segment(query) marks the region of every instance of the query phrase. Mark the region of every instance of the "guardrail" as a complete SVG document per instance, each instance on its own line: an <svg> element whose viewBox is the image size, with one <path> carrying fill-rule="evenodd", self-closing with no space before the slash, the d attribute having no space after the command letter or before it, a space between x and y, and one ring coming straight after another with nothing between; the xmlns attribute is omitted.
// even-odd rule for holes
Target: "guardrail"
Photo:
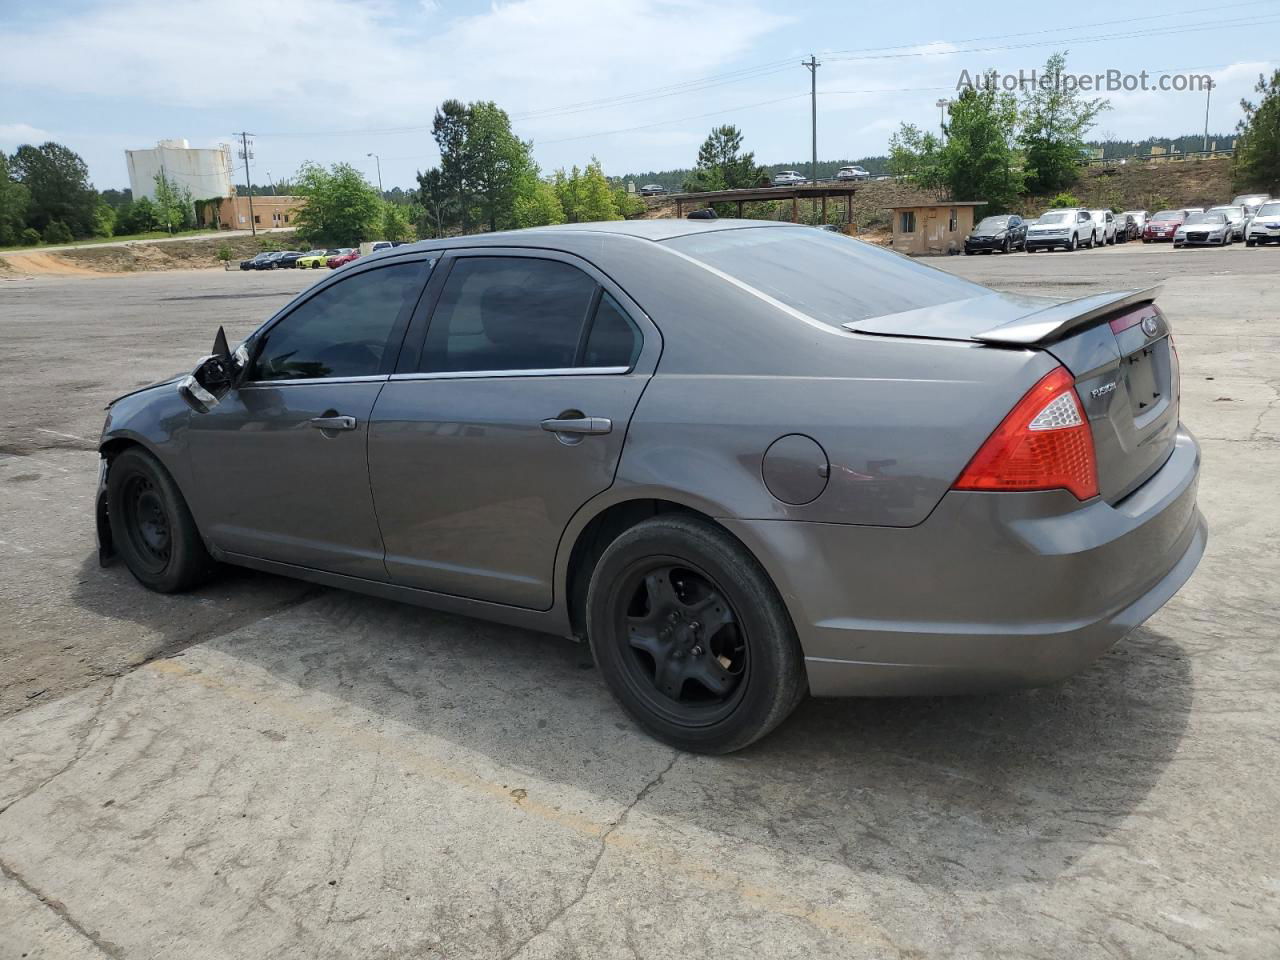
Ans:
<svg viewBox="0 0 1280 960"><path fill-rule="evenodd" d="M1234 154L1234 148L1216 150L1180 152L1176 153L1133 155L1124 157L1102 158L1081 158L1079 162L1083 166L1117 166L1121 165L1170 162L1180 162L1199 159L1231 158Z"/></svg>

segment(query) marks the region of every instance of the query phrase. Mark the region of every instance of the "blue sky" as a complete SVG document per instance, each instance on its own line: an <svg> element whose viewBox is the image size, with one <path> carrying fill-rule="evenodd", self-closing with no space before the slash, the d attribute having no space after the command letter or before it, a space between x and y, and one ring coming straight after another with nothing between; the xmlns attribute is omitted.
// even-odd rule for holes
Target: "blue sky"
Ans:
<svg viewBox="0 0 1280 960"><path fill-rule="evenodd" d="M1138 3L1092 0L1061 4L943 2L901 3L656 0L209 0L46 1L22 4L0 3L0 32L7 52L0 62L0 149L55 138L82 153L98 188L127 186L124 150L184 136L196 147L225 142L241 128L256 133L254 182L288 176L303 161L352 162L374 179L372 152L380 154L385 187L414 185L414 173L438 160L429 129L435 105L447 97L494 100L511 114L545 172L598 157L609 174L691 165L709 128L721 122L736 123L761 162L793 161L809 154L809 75L798 62L813 51L819 57L819 156L831 159L881 153L898 123L938 124L937 98L953 95L959 73L1037 68L1054 49L1066 49L1070 71L1209 72L1215 79L1208 120L1211 130L1234 130L1241 96L1279 64L1280 0L1196 4L1191 0ZM1204 124L1204 93L1117 92L1094 132L1129 139L1200 131Z"/></svg>

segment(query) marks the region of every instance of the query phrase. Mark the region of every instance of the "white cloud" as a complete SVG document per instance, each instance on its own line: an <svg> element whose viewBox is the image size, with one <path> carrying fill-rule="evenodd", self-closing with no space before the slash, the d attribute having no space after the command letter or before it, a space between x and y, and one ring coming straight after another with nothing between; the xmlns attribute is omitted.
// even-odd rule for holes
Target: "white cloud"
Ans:
<svg viewBox="0 0 1280 960"><path fill-rule="evenodd" d="M24 144L39 144L55 138L50 132L25 123L17 123L0 123L0 148L11 152L18 146Z"/></svg>

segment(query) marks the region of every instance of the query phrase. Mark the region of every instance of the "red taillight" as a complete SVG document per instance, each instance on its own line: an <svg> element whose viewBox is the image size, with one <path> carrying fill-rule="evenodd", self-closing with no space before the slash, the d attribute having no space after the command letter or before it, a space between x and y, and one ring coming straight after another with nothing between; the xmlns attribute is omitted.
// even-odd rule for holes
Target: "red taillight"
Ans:
<svg viewBox="0 0 1280 960"><path fill-rule="evenodd" d="M1025 491L1066 489L1082 501L1098 495L1096 458L1091 431L1079 404L1072 377L1064 367L1059 366L1034 385L1005 418L974 456L953 486L957 490L998 491Z"/></svg>

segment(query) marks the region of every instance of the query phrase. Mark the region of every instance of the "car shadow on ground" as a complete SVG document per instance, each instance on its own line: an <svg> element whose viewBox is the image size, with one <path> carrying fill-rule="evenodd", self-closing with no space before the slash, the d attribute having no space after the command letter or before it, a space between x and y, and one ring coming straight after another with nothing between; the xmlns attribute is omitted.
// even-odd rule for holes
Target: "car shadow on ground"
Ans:
<svg viewBox="0 0 1280 960"><path fill-rule="evenodd" d="M1084 673L1051 688L991 696L806 701L782 727L753 747L729 757L684 756L645 799L646 813L766 846L775 853L904 877L915 884L945 889L990 889L1053 878L1101 844L1125 844L1136 812L1177 751L1192 703L1191 665L1176 640L1142 627ZM565 784L623 805L635 800L636 769L662 769L673 754L644 735L610 699L585 647L554 637L337 591L324 591L301 604L207 641L207 648L269 673L290 697L296 689L335 696L353 706L549 783ZM137 603L120 602L116 614L146 621L145 593L137 586Z"/></svg>

